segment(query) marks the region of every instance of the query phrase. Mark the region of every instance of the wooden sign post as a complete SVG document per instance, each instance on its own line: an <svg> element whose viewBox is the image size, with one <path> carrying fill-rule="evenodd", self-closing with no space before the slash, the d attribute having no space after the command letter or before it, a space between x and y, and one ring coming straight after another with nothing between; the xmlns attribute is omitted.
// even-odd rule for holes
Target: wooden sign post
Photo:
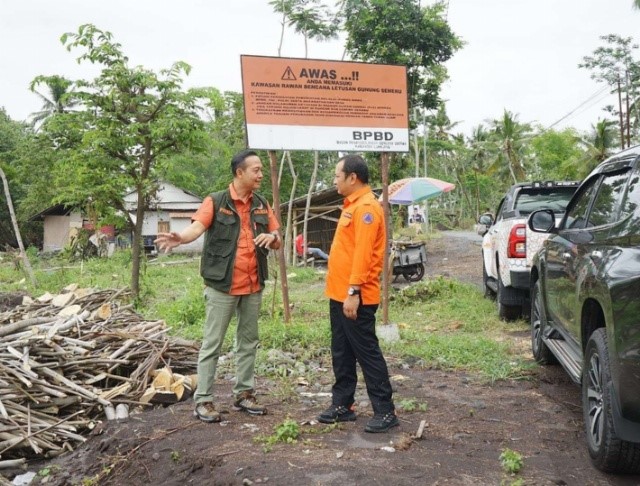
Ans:
<svg viewBox="0 0 640 486"><path fill-rule="evenodd" d="M284 309L284 319L285 323L290 323L290 312L288 286L287 271L284 250L284 245L283 243L277 251L277 258L279 265L279 270L282 293L282 298ZM280 210L280 201L277 166L277 158L274 149L268 151L270 162L270 171L272 186L274 212L277 218L281 228L283 228Z"/></svg>

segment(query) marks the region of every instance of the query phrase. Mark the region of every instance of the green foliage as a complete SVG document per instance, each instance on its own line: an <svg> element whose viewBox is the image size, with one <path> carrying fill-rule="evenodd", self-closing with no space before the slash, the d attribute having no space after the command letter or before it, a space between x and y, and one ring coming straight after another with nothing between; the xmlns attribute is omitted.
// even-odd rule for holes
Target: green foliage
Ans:
<svg viewBox="0 0 640 486"><path fill-rule="evenodd" d="M522 468L524 464L523 457L519 452L512 450L508 448L504 448L499 457L503 469L506 473L513 474L517 474Z"/></svg>
<svg viewBox="0 0 640 486"><path fill-rule="evenodd" d="M393 301L390 313L392 321L397 323L401 330L402 342L390 346L394 353L412 361L419 360L428 366L448 370L474 370L490 381L525 376L531 366L522 357L513 355L509 343L498 337L506 330L505 323L501 323L495 314L495 305L481 296L475 287L439 277L437 279L421 281L392 296Z"/></svg>
<svg viewBox="0 0 640 486"><path fill-rule="evenodd" d="M308 283L322 281L324 277L320 274L312 267L298 267L289 274L288 280L297 283Z"/></svg>
<svg viewBox="0 0 640 486"><path fill-rule="evenodd" d="M619 138L616 125L614 122L606 120L600 120L594 125L592 125L592 130L582 140L583 145L586 150L582 157L580 166L578 168L578 174L582 177L586 176L601 162L605 160L616 151Z"/></svg>
<svg viewBox="0 0 640 486"><path fill-rule="evenodd" d="M163 316L167 323L173 330L181 335L191 339L202 339L202 326L205 316L205 308L203 296L203 290L201 282L195 277L192 285L188 285L178 289L174 289L179 293L171 300L162 300L157 303L156 312Z"/></svg>
<svg viewBox="0 0 640 486"><path fill-rule="evenodd" d="M494 163L488 169L489 173L501 172L503 174L510 174L513 184L526 180L526 169L527 163L530 157L530 147L527 142L532 133L532 128L530 124L526 123L521 123L517 120L518 116L504 109L502 119L492 121L492 130L490 135L490 139L495 146L496 156Z"/></svg>
<svg viewBox="0 0 640 486"><path fill-rule="evenodd" d="M477 288L438 277L415 283L400 292L394 293L389 310L391 322L397 323L401 334L400 343L382 343L386 355L427 367L464 371L475 374L487 381L528 376L532 363L517 352L508 334L515 330L526 330L525 322L504 324L496 316L494 304L483 298ZM291 323L283 323L280 299L273 300L274 295L279 296L281 286L269 282L264 292L262 311L259 319L261 344L256 365L260 375L286 380L293 376L305 378L310 384L316 381L314 367L306 364L312 362L320 366L330 362L330 330L327 299L324 295L323 273L310 269L295 269L303 278L294 277L289 281L290 302L293 306ZM199 340L202 336L202 324L204 317L203 284L198 272L198 260L179 255L160 257L147 263L144 274L145 288L151 289L137 305L137 310L148 319L164 319L176 335ZM121 288L127 286L129 269L132 263L130 251L118 251L111 259L95 258L71 265L63 260L37 258L32 263L39 287L32 288L10 260L0 260L0 292L28 291L35 298L46 292L57 293L73 282L83 288ZM224 354L232 349L235 323L233 320L223 346ZM294 357L293 364L279 357L282 352ZM287 396L291 389L282 385L282 395ZM305 364L299 368L295 363Z"/></svg>
<svg viewBox="0 0 640 486"><path fill-rule="evenodd" d="M306 45L307 39L328 40L336 37L338 32L338 26L337 19L326 5L319 0L272 0L268 2L273 7L275 12L283 14L284 21L288 26L293 27L296 32L304 36Z"/></svg>
<svg viewBox="0 0 640 486"><path fill-rule="evenodd" d="M501 486L524 486L525 482L523 478L518 478L514 480L504 480L500 482Z"/></svg>
<svg viewBox="0 0 640 486"><path fill-rule="evenodd" d="M592 79L604 84L612 90L617 90L620 96L627 99L630 105L629 114L621 107L610 107L609 110L612 117L612 121L628 115L630 124L629 129L630 133L624 136L619 141L623 148L637 143L639 134L640 113L637 106L640 101L640 63L635 56L639 46L633 41L632 37L622 37L616 34L599 36L604 43L593 51L592 55L583 57L583 62L577 66L589 70Z"/></svg>
<svg viewBox="0 0 640 486"><path fill-rule="evenodd" d="M274 427L274 433L269 436L258 436L255 440L264 444L263 448L265 452L270 452L273 446L278 443L282 443L289 444L296 443L300 435L300 428L297 422L288 417L282 422Z"/></svg>
<svg viewBox="0 0 640 486"><path fill-rule="evenodd" d="M430 109L437 108L440 85L447 79L445 64L462 45L461 40L453 33L444 17L444 5L440 4L421 6L417 0L398 0L391 2L384 0L346 0L343 4L342 14L347 35L346 49L354 59L371 62L406 65L410 108L419 107Z"/></svg>
<svg viewBox="0 0 640 486"><path fill-rule="evenodd" d="M12 121L6 113L4 108L0 107L0 168L6 177L11 197L22 234L25 229L29 228L33 224L25 224L20 216L19 203L26 195L28 188L21 179L22 174L20 161L24 153L23 147L28 144L32 135L24 124ZM3 182L0 179L0 249L5 245L18 246L10 216ZM25 244L29 244L28 234L23 234L23 240Z"/></svg>
<svg viewBox="0 0 640 486"><path fill-rule="evenodd" d="M64 113L74 108L79 103L73 96L73 82L62 76L52 75L54 76L38 76L30 83L30 89L41 99L42 103L41 111L31 114L31 123L33 128L46 122L52 115ZM45 85L49 94L44 95L35 89L40 85Z"/></svg>
<svg viewBox="0 0 640 486"><path fill-rule="evenodd" d="M439 275L436 279L430 280L423 280L405 288L394 294L390 295L390 300L398 302L401 306L410 304L419 301L424 302L445 295L450 296L459 290L458 284L454 281L446 279Z"/></svg>
<svg viewBox="0 0 640 486"><path fill-rule="evenodd" d="M60 470L60 466L56 465L52 465L47 467L46 467L38 471L38 476L44 478L56 473Z"/></svg>
<svg viewBox="0 0 640 486"><path fill-rule="evenodd" d="M414 397L410 399L402 399L397 402L397 406L401 409L407 412L413 412L415 411L426 412L428 408L427 404L418 402Z"/></svg>
<svg viewBox="0 0 640 486"><path fill-rule="evenodd" d="M68 89L66 101L77 105L75 111L55 112L42 127L53 145L68 150L67 156L57 162L57 187L66 187L55 200L71 207L81 207L88 213L99 219L118 211L127 218L134 236L131 288L136 296L139 290L140 245L144 210L155 195L160 183L159 171L163 157L188 149L197 150L202 148L205 136L198 106L203 90L182 90L182 77L189 74L191 67L181 61L157 73L139 66L131 67L121 45L113 41L111 33L102 31L90 24L80 26L76 33L63 34L61 41L68 51L79 50L78 63L89 62L100 67L99 75L92 80L78 80L70 84L65 81L63 86ZM124 195L134 189L138 195L135 219L131 216L124 202ZM60 84L60 77L39 76L33 83ZM66 184L69 179L74 181L73 185Z"/></svg>
<svg viewBox="0 0 640 486"><path fill-rule="evenodd" d="M580 138L574 129L566 129L560 132L553 130L544 131L530 140L536 164L535 171L531 171L530 178L534 180L579 180L583 177L579 176L580 163L584 153L580 146Z"/></svg>

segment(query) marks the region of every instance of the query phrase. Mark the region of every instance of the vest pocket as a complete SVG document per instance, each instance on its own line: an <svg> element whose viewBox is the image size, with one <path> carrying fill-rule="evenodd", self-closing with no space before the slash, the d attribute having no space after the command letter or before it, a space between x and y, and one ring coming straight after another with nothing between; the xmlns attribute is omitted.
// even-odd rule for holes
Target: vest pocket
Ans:
<svg viewBox="0 0 640 486"><path fill-rule="evenodd" d="M221 240L230 241L232 238L234 233L236 220L234 216L228 216L223 214L219 212L216 216L218 225L216 235L216 239Z"/></svg>
<svg viewBox="0 0 640 486"><path fill-rule="evenodd" d="M225 276L226 276L233 259L230 256L231 252L234 248L228 248L222 255L220 251L216 252L211 249L206 249L207 258L202 260L201 271L201 276L206 280L219 281L224 280ZM222 248L217 248L217 250L222 250Z"/></svg>

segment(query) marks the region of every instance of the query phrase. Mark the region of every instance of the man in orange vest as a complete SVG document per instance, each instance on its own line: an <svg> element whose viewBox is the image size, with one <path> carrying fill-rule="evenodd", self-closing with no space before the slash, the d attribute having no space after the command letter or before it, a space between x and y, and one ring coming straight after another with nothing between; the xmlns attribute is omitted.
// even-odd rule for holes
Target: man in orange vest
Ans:
<svg viewBox="0 0 640 486"><path fill-rule="evenodd" d="M330 300L331 341L332 359L335 382L332 388L332 405L317 417L321 423L332 423L356 420L354 405L357 380L356 363L360 363L374 415L365 426L365 432L385 432L399 424L395 411L387 366L375 332L375 314L380 302L380 276L383 266L383 256L386 249L386 237L383 210L368 184L369 178L368 168L363 158L357 155L349 155L340 159L336 167L334 180L338 193L345 197L344 204L330 251L326 284L326 294Z"/></svg>

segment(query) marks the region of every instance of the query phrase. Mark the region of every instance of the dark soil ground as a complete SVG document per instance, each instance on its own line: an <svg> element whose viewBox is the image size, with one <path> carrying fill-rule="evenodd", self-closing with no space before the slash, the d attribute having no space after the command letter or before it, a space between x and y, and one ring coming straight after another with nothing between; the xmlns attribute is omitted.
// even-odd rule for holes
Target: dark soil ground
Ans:
<svg viewBox="0 0 640 486"><path fill-rule="evenodd" d="M222 424L205 424L192 417L192 401L132 414L128 420L101 423L83 447L48 463L29 465L35 471L49 466L48 484L179 485L185 484L230 485L242 484L301 485L595 485L640 485L640 476L609 476L594 470L587 457L580 404L580 391L559 367L539 368L534 379L486 384L469 375L418 368L409 363L389 360L396 403L411 401L427 405L425 410L399 410L400 425L387 434L366 434L362 428L371 414L363 387L358 392L358 421L327 429L313 420L327 404L332 377L329 362L318 386L298 386L294 399L283 401L265 380L258 380L260 401L269 406L269 415L254 418L233 410L224 414ZM445 235L427 245L429 275L441 274L481 286L480 246L476 238ZM275 444L268 453L256 437L273 435L274 427L288 418L300 423L301 437L295 444ZM524 457L524 467L518 475L510 476L503 472L498 456L505 447L519 452ZM230 404L232 382L220 379L217 389L219 404ZM518 329L512 337L527 348L528 334ZM421 439L412 439L424 419L426 425Z"/></svg>

